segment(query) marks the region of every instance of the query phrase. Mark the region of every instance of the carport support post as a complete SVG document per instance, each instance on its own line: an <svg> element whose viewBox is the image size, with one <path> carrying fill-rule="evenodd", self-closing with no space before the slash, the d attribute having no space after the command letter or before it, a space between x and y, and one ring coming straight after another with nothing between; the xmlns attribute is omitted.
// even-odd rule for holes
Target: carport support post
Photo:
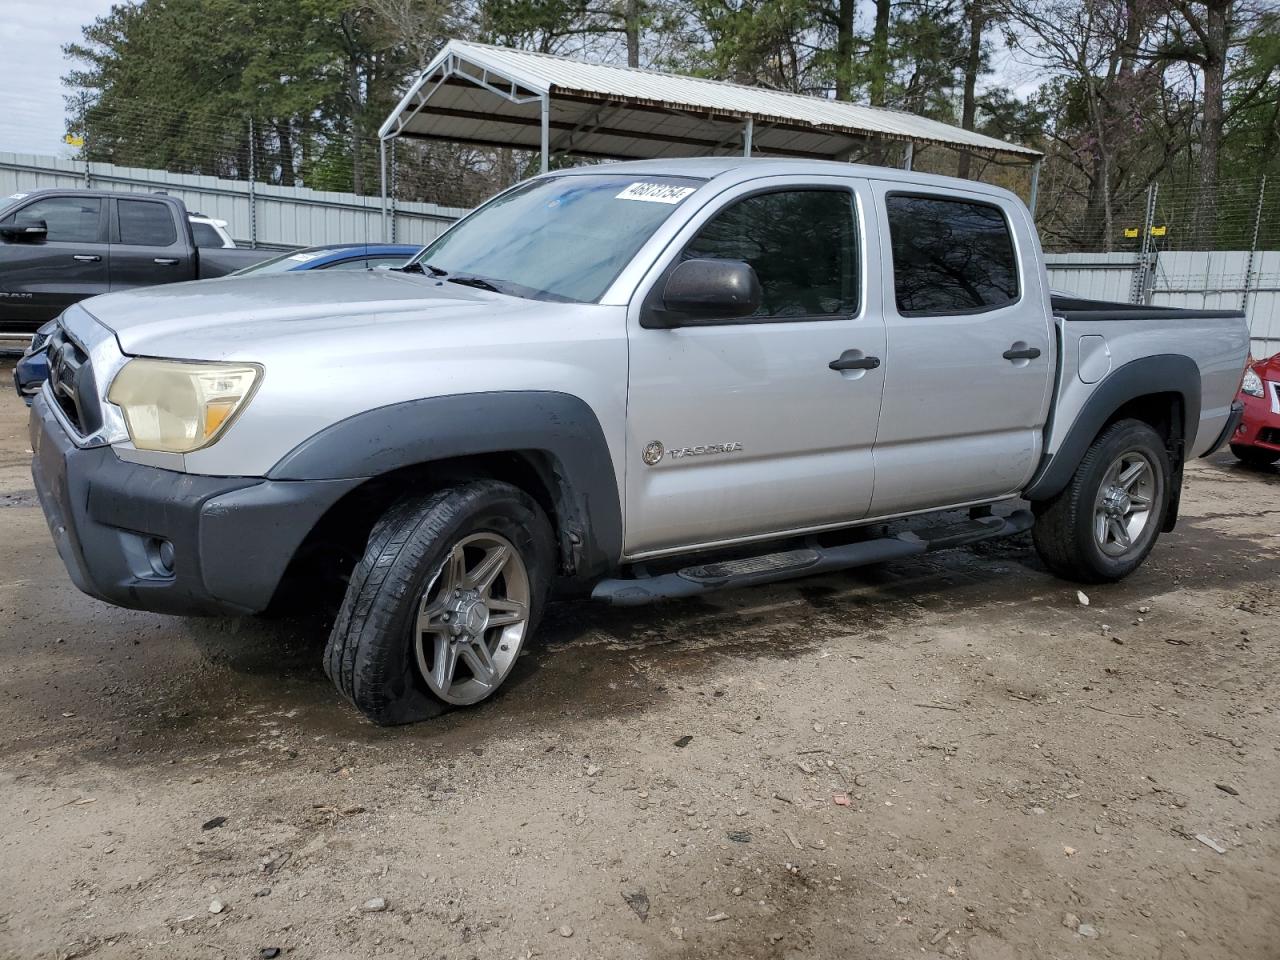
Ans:
<svg viewBox="0 0 1280 960"><path fill-rule="evenodd" d="M387 159L386 138L379 138L380 156L380 199L381 221L381 239L384 244L388 242L387 180Z"/></svg>
<svg viewBox="0 0 1280 960"><path fill-rule="evenodd" d="M1028 206L1034 222L1037 207L1039 180L1042 159L1038 157L1032 164Z"/></svg>
<svg viewBox="0 0 1280 960"><path fill-rule="evenodd" d="M540 169L541 173L547 173L549 169L550 127L550 101L548 92L541 95L541 148Z"/></svg>
<svg viewBox="0 0 1280 960"><path fill-rule="evenodd" d="M751 157L753 146L753 127L754 117L748 117L745 124L743 134L743 153L744 157Z"/></svg>
<svg viewBox="0 0 1280 960"><path fill-rule="evenodd" d="M908 171L913 170L914 152L914 142L909 141L906 146L903 168Z"/></svg>
<svg viewBox="0 0 1280 960"><path fill-rule="evenodd" d="M248 122L249 137L248 142L248 193L250 240L250 248L257 249L256 173L256 165L255 132L253 118L249 117Z"/></svg>

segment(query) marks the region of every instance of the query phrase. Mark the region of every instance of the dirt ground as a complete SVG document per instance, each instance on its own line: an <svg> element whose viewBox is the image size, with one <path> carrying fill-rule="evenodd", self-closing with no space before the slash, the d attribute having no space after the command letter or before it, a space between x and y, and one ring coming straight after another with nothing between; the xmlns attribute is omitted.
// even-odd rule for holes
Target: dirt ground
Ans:
<svg viewBox="0 0 1280 960"><path fill-rule="evenodd" d="M23 958L312 958L888 958L1263 960L1280 956L1280 472L1245 470L1224 454L1189 468L1181 523L1127 583L1087 590L1089 605L1041 568L1027 539L699 600L621 612L587 604L557 606L502 694L486 705L411 728L373 729L340 700L320 671L324 623L180 619L118 610L77 593L57 558L31 486L25 409L6 389L0 410L0 957Z"/></svg>

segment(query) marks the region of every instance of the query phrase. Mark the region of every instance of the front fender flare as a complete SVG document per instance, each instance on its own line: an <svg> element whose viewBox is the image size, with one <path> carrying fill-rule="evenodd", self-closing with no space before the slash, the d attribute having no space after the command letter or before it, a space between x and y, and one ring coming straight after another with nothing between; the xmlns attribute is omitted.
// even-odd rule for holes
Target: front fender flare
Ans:
<svg viewBox="0 0 1280 960"><path fill-rule="evenodd" d="M550 459L562 537L572 542L579 577L599 575L615 567L621 555L623 531L621 505L611 454L598 418L585 400L556 391L498 391L420 399L374 408L335 423L297 445L267 473L271 480L299 480L372 478L400 469L460 457L499 453L538 452Z"/></svg>

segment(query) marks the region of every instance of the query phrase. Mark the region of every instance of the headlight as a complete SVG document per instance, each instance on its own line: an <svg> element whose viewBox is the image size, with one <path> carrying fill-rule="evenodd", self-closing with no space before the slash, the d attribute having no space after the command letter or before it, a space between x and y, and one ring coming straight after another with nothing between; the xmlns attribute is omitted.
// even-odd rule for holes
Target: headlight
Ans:
<svg viewBox="0 0 1280 960"><path fill-rule="evenodd" d="M1264 396L1263 384L1262 380L1254 370L1250 369L1244 375L1241 385L1242 392L1249 395L1260 398Z"/></svg>
<svg viewBox="0 0 1280 960"><path fill-rule="evenodd" d="M139 358L127 362L113 380L107 398L122 409L132 442L139 449L181 453L193 451L213 443L247 402L262 375L262 368L256 364L232 363L202 363Z"/></svg>

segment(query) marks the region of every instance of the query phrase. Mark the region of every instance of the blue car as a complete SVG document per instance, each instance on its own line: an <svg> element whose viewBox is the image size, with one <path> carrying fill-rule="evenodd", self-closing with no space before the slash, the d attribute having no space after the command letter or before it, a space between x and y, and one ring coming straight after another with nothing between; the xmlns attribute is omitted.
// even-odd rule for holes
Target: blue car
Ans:
<svg viewBox="0 0 1280 960"><path fill-rule="evenodd" d="M399 266L420 251L421 247L396 244L347 243L315 246L284 253L277 257L251 265L228 275L237 277L297 271L339 269L346 270L368 269Z"/></svg>
<svg viewBox="0 0 1280 960"><path fill-rule="evenodd" d="M236 277L285 272L336 269L349 270L397 267L419 252L421 247L401 244L347 243L316 246L288 252L229 274ZM47 339L54 326L52 321L38 330L26 351L15 367L13 376L16 389L28 406L48 376Z"/></svg>
<svg viewBox="0 0 1280 960"><path fill-rule="evenodd" d="M15 387L19 395L29 407L33 398L48 376L47 341L56 324L56 320L47 322L37 330L22 357L15 366L13 374Z"/></svg>

